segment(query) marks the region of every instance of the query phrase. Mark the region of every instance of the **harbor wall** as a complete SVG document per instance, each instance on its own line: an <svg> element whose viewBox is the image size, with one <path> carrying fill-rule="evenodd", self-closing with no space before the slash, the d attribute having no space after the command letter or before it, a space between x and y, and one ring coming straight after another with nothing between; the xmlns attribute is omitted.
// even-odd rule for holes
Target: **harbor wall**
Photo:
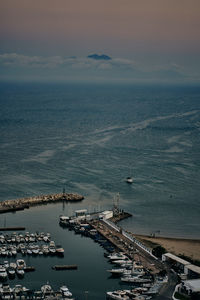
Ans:
<svg viewBox="0 0 200 300"><path fill-rule="evenodd" d="M84 198L82 195L69 193L60 193L56 194L50 194L37 196L31 197L23 198L12 200L8 200L1 202L0 203L0 213L15 212L13 211L22 210L28 208L32 206L43 204L53 203L61 201L73 201L75 202L83 200Z"/></svg>

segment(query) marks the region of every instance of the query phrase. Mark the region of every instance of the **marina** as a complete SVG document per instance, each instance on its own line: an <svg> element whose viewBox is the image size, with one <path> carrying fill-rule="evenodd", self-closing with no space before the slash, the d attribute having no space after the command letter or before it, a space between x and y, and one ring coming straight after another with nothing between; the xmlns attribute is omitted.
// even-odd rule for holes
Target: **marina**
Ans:
<svg viewBox="0 0 200 300"><path fill-rule="evenodd" d="M104 292L104 298L111 299L131 299L146 300L157 297L162 294L163 286L170 286L174 288L176 280L171 283L171 276L168 263L162 261L152 254L152 248L149 248L130 233L119 226L118 222L132 216L114 205L112 209L98 212L89 213L87 209L79 209L74 211L74 215L70 216L62 214L57 219L60 228L63 232L63 242L68 232L76 241L76 237L80 237L81 245L90 241L101 249L100 252L103 260L107 265L104 270L105 281L109 282L113 282L116 287L115 289L113 285ZM40 231L33 232L29 231L23 232L0 232L0 256L1 260L0 269L0 278L1 284L0 291L0 299L19 299L15 291L17 286L26 281L26 276L30 282L27 288L23 287L22 299L82 299L81 295L73 291L73 296L67 296L67 290L66 284L71 287L70 278L76 278L82 268L83 259L76 257L74 261L68 259L68 254L64 256L65 250L59 242L52 239L53 233ZM42 258L49 261L45 264L48 268L48 273L55 272L61 278L59 274L67 274L67 280L62 287L66 292L61 292L61 288L51 283L44 285L39 289L30 283L31 278L36 276L40 270L40 262ZM45 275L47 282L50 276ZM11 285L10 282L16 282L16 285ZM6 293L11 298L5 298ZM88 268L88 264L84 267Z"/></svg>
<svg viewBox="0 0 200 300"><path fill-rule="evenodd" d="M55 245L55 242L51 240L51 236L50 233L43 233L45 232L39 233L32 233L26 232L24 235L20 233L20 234L15 233L11 234L12 235L6 234L7 235L0 234L0 256L5 257L14 257L20 254L24 256L25 256L34 255L32 256L41 255L53 255L64 256L64 250L62 246L60 245Z"/></svg>

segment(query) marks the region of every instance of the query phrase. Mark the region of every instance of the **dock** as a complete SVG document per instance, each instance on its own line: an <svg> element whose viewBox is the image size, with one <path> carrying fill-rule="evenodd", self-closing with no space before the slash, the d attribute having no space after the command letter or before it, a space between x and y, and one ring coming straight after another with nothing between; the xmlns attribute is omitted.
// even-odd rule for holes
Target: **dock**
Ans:
<svg viewBox="0 0 200 300"><path fill-rule="evenodd" d="M0 232L3 231L23 231L27 228L23 227L0 227Z"/></svg>
<svg viewBox="0 0 200 300"><path fill-rule="evenodd" d="M31 266L27 267L23 270L26 272L31 272L35 271L35 267Z"/></svg>
<svg viewBox="0 0 200 300"><path fill-rule="evenodd" d="M14 212L19 210L23 210L29 208L33 206L51 203L55 203L60 201L75 202L81 201L85 198L82 195L69 193L60 193L56 194L52 194L42 195L31 197L23 198L12 200L8 200L0 202L0 213Z"/></svg>
<svg viewBox="0 0 200 300"><path fill-rule="evenodd" d="M52 267L52 269L57 270L77 270L78 268L78 266L76 265L56 265Z"/></svg>

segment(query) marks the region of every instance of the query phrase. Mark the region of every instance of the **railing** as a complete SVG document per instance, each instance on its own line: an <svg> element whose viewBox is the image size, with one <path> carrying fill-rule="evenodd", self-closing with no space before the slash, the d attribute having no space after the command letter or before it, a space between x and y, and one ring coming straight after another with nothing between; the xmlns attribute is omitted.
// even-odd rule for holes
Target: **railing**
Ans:
<svg viewBox="0 0 200 300"><path fill-rule="evenodd" d="M157 259L155 260L159 259L152 254L152 250L147 247L139 241L134 237L125 231L123 230L115 224L112 222L108 220L105 220L104 218L103 222L104 222L109 226L116 230L117 232L121 232L123 236L127 238L130 241L134 243L144 251L150 255L155 259Z"/></svg>

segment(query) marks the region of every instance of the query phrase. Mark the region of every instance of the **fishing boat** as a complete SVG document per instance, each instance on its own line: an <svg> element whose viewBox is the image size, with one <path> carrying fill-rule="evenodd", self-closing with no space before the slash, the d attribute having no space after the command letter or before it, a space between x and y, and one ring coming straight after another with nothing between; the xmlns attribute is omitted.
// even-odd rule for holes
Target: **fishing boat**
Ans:
<svg viewBox="0 0 200 300"><path fill-rule="evenodd" d="M56 253L61 256L64 256L64 249L59 245L57 245L56 248Z"/></svg>

